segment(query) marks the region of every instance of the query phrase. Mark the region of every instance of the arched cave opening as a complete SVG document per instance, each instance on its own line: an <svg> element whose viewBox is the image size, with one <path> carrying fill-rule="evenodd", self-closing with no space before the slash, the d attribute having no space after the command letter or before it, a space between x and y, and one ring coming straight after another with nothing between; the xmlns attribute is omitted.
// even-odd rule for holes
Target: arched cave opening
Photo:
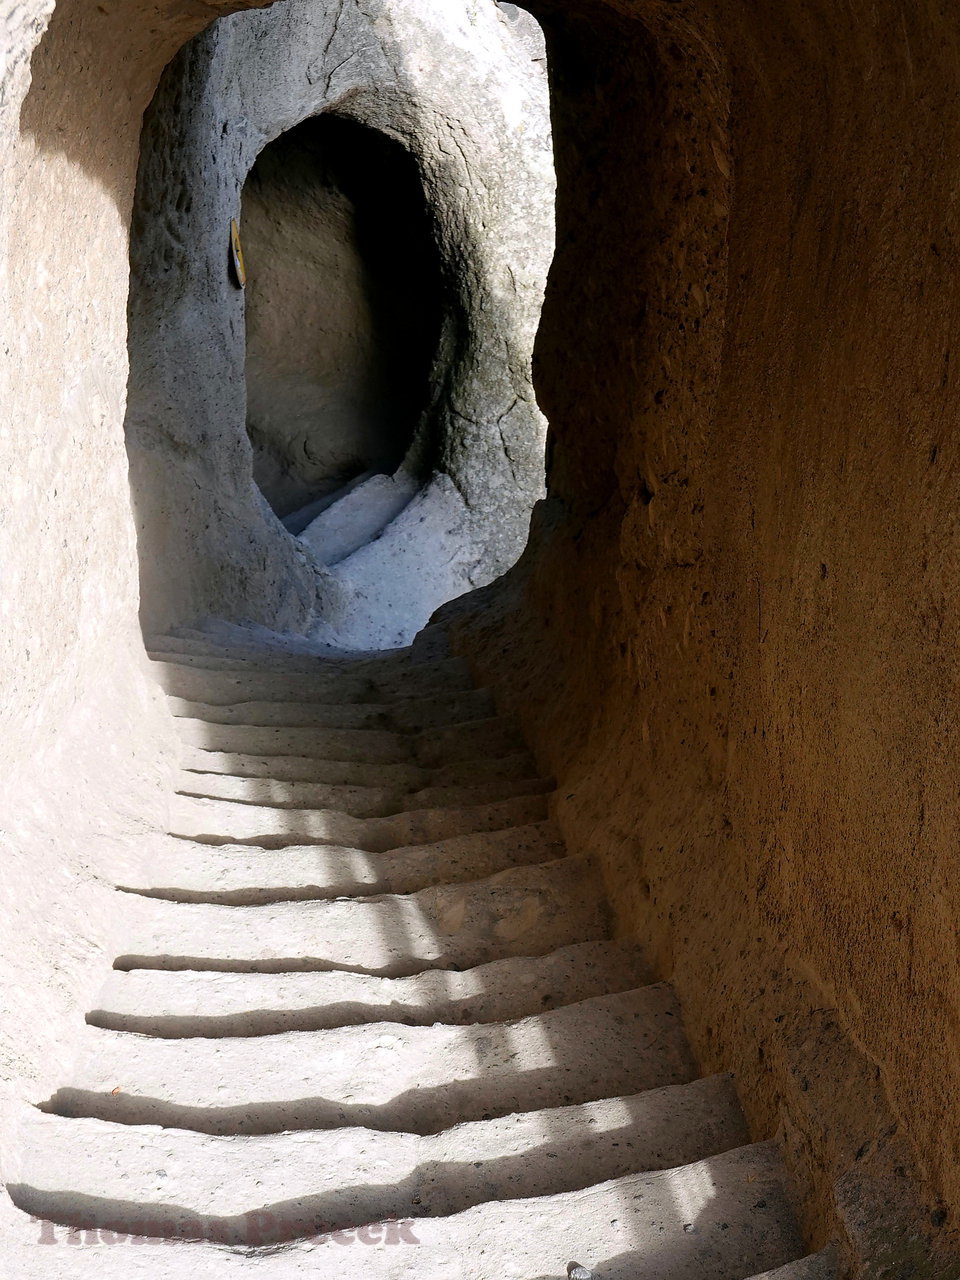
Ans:
<svg viewBox="0 0 960 1280"><path fill-rule="evenodd" d="M263 147L242 189L241 222L247 280L245 299L247 429L253 448L253 475L261 491L292 533L299 533L345 486L377 473L393 474L409 453L428 398L445 308L443 270L416 161L401 143L367 125L330 113L308 118Z"/></svg>
<svg viewBox="0 0 960 1280"><path fill-rule="evenodd" d="M526 541L531 509L544 492L544 422L532 388L531 359L554 241L556 180L540 28L489 4L463 25L467 11L392 6L387 24L358 9L333 26L306 0L283 7L233 14L189 41L165 70L144 119L131 238L127 445L140 552L142 621L148 636L213 618L293 631L332 648L369 650L407 645L440 605L494 579L515 562ZM233 224L239 224L247 278L244 290L228 266Z"/></svg>
<svg viewBox="0 0 960 1280"><path fill-rule="evenodd" d="M492 580L515 563L527 539L532 508L543 493L545 423L532 386L532 353L554 241L555 174L542 34L533 19L495 4L468 11L439 6L425 26L421 10L398 3L381 23L359 8L332 26L308 0L234 14L192 39L166 67L144 119L131 238L126 436L141 566L141 617L147 635L217 619L299 633L328 648L364 650L406 646L440 605ZM233 223L239 223L247 286L228 267Z"/></svg>

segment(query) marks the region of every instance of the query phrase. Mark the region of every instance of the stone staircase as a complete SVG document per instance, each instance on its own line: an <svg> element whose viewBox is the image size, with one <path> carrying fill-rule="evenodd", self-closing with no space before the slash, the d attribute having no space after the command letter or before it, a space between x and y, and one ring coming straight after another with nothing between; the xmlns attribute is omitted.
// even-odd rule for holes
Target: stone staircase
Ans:
<svg viewBox="0 0 960 1280"><path fill-rule="evenodd" d="M549 819L549 792L512 725L497 717L488 693L473 688L464 662L415 650L349 660L216 642L184 632L153 655L185 744L169 840L124 884L126 927L110 977L90 1014L72 1073L53 1097L23 1115L10 1195L54 1240L58 1223L74 1228L72 1242L100 1245L100 1264L82 1262L79 1248L53 1257L46 1275L263 1276L549 1280L577 1259L601 1280L838 1280L832 1252L805 1257L775 1144L751 1143L730 1077L700 1077L670 985L655 982L636 943L613 939L599 878L587 859L567 855ZM148 1243L132 1249L103 1249L131 1237Z"/></svg>

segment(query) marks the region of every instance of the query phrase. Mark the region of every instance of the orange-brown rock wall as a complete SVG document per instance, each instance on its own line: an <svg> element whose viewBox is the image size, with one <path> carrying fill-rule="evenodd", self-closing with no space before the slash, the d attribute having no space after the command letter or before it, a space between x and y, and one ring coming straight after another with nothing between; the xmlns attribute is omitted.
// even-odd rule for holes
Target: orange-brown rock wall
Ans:
<svg viewBox="0 0 960 1280"><path fill-rule="evenodd" d="M960 175L960 18L940 3L621 0L578 5L536 0L550 45L559 172L559 244L538 348L537 389L550 421L549 493L522 569L486 597L487 612L460 605L458 644L520 714L542 760L559 778L557 815L572 846L594 854L618 906L620 927L648 939L661 972L676 979L704 1067L734 1069L756 1132L785 1137L815 1238L843 1229L872 1268L911 1257L930 1276L960 1207L960 989L957 760L958 386Z"/></svg>

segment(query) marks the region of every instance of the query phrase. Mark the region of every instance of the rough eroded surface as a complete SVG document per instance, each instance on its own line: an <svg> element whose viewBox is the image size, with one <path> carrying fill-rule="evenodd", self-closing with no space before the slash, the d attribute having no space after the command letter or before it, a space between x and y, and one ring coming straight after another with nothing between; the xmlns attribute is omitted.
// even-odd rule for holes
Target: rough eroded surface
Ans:
<svg viewBox="0 0 960 1280"><path fill-rule="evenodd" d="M109 1278L129 1250L172 1250L156 1274L212 1274L223 1259L263 1277L284 1261L287 1275L337 1279L362 1267L368 1280L431 1275L477 1280L560 1276L574 1256L606 1280L745 1280L776 1268L801 1264L823 1280L838 1280L832 1260L805 1259L775 1143L751 1143L730 1076L700 1076L670 984L650 983L640 947L608 939L609 918L596 872L546 839L538 844L540 861L485 876L484 846L529 846L530 829L505 812L494 825L475 819L472 879L449 884L444 864L420 848L432 879L420 891L260 904L218 902L214 885L191 902L154 897L149 886L198 885L190 871L144 856L140 890L125 890L122 949L59 1089L38 1107L24 1109L4 1167L11 1198L40 1235L17 1251L18 1276L31 1275L44 1252L72 1239L100 1252ZM384 713L409 718L403 685L433 677L446 686L457 667L403 654L349 665L313 660L329 701L347 719L374 692ZM462 692L435 700L429 731L415 718L403 733L412 752L428 732L460 761L499 759L497 740L477 734ZM307 675L276 660L244 660L232 653L228 670L248 696L267 677ZM350 758L381 768L382 730L354 728ZM262 885L274 884L286 865L287 851L254 840ZM333 863L372 853L384 843L360 826L352 850L327 848ZM215 648L207 645L202 673L210 699L223 692ZM325 738L306 756L320 767L335 754L335 739ZM231 801L210 800L224 827L240 816ZM288 717L296 704L282 697L257 718ZM196 836L179 842L201 862L212 841ZM265 829L291 811L254 806ZM219 728L228 705L206 702L218 714L208 727ZM293 825L312 825L307 811Z"/></svg>
<svg viewBox="0 0 960 1280"><path fill-rule="evenodd" d="M132 367L128 436L140 541L145 619L151 629L212 614L304 630L317 610L316 635L327 642L359 649L408 643L438 604L496 576L516 560L526 536L531 506L542 491L544 424L533 398L529 363L553 241L553 171L545 77L521 30L489 0L385 0L372 7L349 0L326 6L294 0L272 10L224 19L186 48L168 69L146 119L134 225L130 344ZM240 191L259 153L283 132L323 112L382 133L407 152L425 194L439 280L423 279L421 293L437 293L441 314L422 415L400 457L421 488L412 505L361 530L360 541L330 548L336 571L317 574L317 563L329 546L320 536L292 539L264 502L252 478L251 445L246 433L244 301L227 268L228 222L240 214ZM305 334L280 314L306 287L282 282L282 266L273 255L278 281L265 281L257 252L267 252L261 185L251 192L252 420L257 440L276 444L269 488L284 512L296 503L295 468L303 483L350 467L349 439L373 429L376 374L359 336L360 284L332 291L325 305L332 366L325 375L320 354L309 386L294 367ZM341 226L328 235L329 270L355 272ZM401 204L405 194L374 150L367 159L394 187L368 199ZM354 470L391 468L369 440ZM399 434L411 411L394 385L389 406ZM302 237L291 251L308 272L314 257ZM412 299L402 323L415 328L422 299ZM300 418L320 417L315 447ZM301 297L305 332L318 302ZM305 449L328 461L312 471L303 458Z"/></svg>

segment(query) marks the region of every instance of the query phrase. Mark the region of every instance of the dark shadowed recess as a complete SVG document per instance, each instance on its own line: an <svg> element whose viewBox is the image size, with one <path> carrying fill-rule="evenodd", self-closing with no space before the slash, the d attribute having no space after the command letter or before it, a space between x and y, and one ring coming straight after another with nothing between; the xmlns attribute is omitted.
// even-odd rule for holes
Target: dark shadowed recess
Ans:
<svg viewBox="0 0 960 1280"><path fill-rule="evenodd" d="M247 292L248 433L254 446L254 475L262 491L280 517L336 491L356 477L373 472L393 473L408 453L428 401L446 302L441 260L433 232L431 212L415 159L400 142L352 119L326 114L305 120L263 149L244 187L244 243L250 277Z"/></svg>

